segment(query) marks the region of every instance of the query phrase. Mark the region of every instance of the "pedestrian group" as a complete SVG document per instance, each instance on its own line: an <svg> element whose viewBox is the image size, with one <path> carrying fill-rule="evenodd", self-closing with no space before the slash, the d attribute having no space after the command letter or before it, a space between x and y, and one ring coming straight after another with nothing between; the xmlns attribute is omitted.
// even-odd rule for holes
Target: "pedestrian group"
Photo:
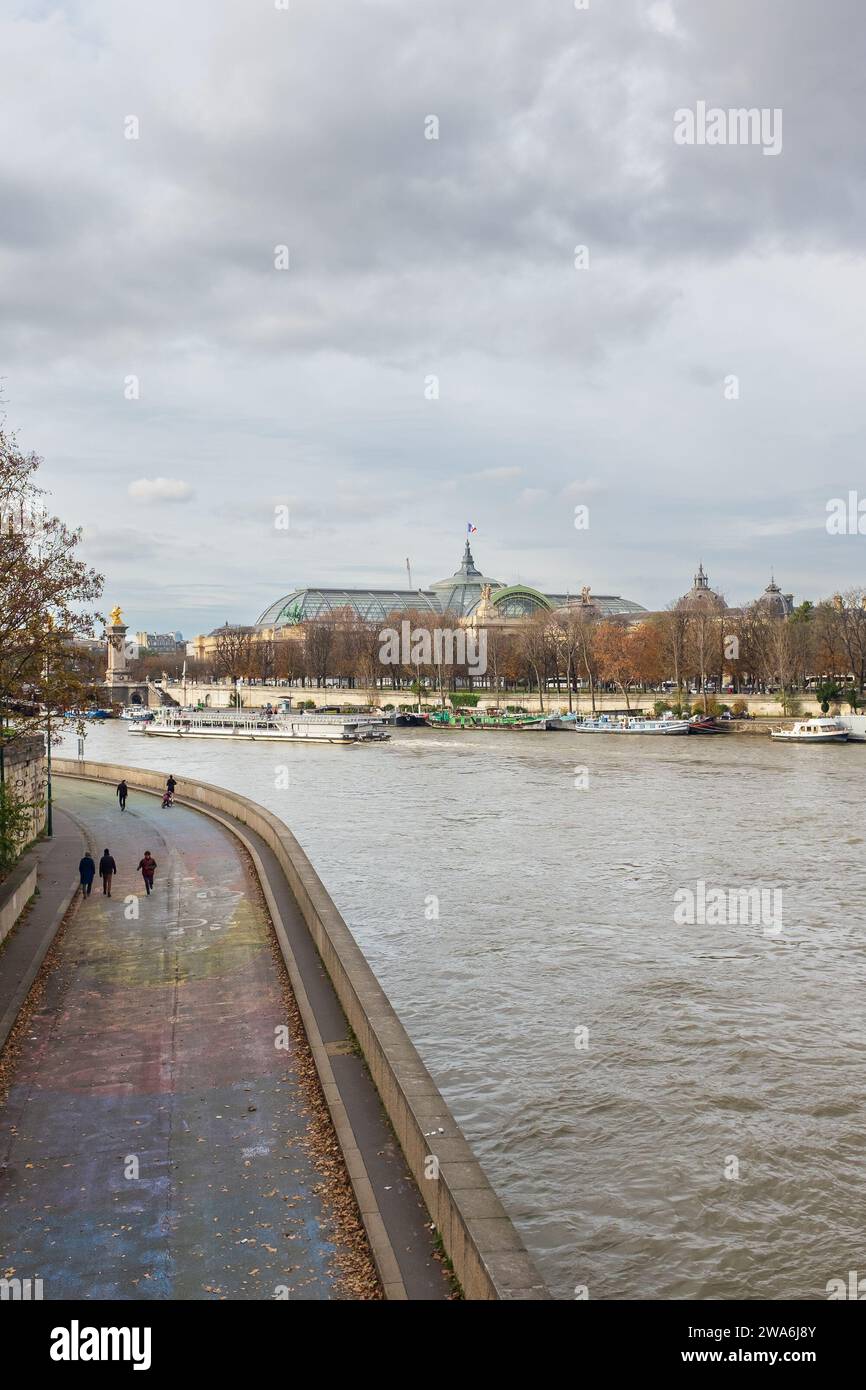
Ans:
<svg viewBox="0 0 866 1390"><path fill-rule="evenodd" d="M78 867L82 897L90 897L97 868L93 857L88 848L81 859ZM99 861L98 870L103 886L103 895L111 897L112 881L118 871L116 862L110 851L106 846ZM155 870L159 866L148 848L136 868L141 872L146 891L146 896L150 896L153 890ZM162 800L162 808L172 806L177 782L171 774L167 780ZM122 779L115 790L121 812L125 812L129 791L126 781Z"/></svg>

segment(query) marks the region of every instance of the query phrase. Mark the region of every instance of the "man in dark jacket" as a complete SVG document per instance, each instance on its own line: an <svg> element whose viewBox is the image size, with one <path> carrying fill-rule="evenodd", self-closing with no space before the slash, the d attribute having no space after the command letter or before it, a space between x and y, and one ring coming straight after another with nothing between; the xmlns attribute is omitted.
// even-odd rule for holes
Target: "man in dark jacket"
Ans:
<svg viewBox="0 0 866 1390"><path fill-rule="evenodd" d="M114 859L106 847L99 863L99 871L103 884L103 891L104 895L111 896L111 888L113 875L117 872L117 867Z"/></svg>
<svg viewBox="0 0 866 1390"><path fill-rule="evenodd" d="M166 787L173 799L177 783L172 774L167 780Z"/></svg>
<svg viewBox="0 0 866 1390"><path fill-rule="evenodd" d="M128 794L128 788L124 778L119 784L116 789L116 794L119 800L121 811L124 811Z"/></svg>
<svg viewBox="0 0 866 1390"><path fill-rule="evenodd" d="M96 870L96 865L88 850L79 862L79 868L80 882L83 896L90 896L92 885Z"/></svg>

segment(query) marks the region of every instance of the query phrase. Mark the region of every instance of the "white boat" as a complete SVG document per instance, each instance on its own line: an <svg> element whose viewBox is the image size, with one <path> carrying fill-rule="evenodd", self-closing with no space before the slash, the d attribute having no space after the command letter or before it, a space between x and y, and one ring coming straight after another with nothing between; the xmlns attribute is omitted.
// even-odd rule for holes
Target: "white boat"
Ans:
<svg viewBox="0 0 866 1390"><path fill-rule="evenodd" d="M840 719L827 717L814 717L795 722L793 729L772 729L769 736L773 739L802 743L836 743L847 742L850 732Z"/></svg>
<svg viewBox="0 0 866 1390"><path fill-rule="evenodd" d="M689 720L670 717L663 717L659 719L649 719L637 716L631 717L612 717L605 714L596 718L575 722L573 728L576 733L598 733L640 735L686 735L689 731Z"/></svg>
<svg viewBox="0 0 866 1390"><path fill-rule="evenodd" d="M382 741L391 737L385 728L384 720L367 716L348 716L307 713L268 713L263 711L207 710L189 710L173 708L158 711L152 722L130 721L128 732L140 737L165 736L179 738L216 738L255 741L284 741L303 740L342 744Z"/></svg>
<svg viewBox="0 0 866 1390"><path fill-rule="evenodd" d="M125 706L121 713L120 718L127 721L134 722L149 722L155 717L153 712L146 707L141 705Z"/></svg>
<svg viewBox="0 0 866 1390"><path fill-rule="evenodd" d="M848 742L866 742L866 715L857 714L839 716L838 722L848 730Z"/></svg>

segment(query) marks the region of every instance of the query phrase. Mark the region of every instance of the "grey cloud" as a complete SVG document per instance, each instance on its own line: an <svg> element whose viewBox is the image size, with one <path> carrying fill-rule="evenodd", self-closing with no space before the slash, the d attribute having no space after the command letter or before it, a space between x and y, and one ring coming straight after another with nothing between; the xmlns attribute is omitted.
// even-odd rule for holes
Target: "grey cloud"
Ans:
<svg viewBox="0 0 866 1390"><path fill-rule="evenodd" d="M771 545L783 585L855 582L856 552L786 526L810 506L815 474L828 473L837 492L859 483L863 424L858 373L863 242L862 76L866 43L860 0L750 0L593 3L586 13L562 3L444 0L431 7L394 0L297 0L288 13L221 0L24 4L0 22L5 64L0 106L16 136L0 150L0 361L11 418L46 459L47 479L69 519L101 517L91 553L131 590L146 593L167 626L254 616L291 574L315 581L397 575L409 550L417 573L434 579L456 564L467 515L481 523L476 548L485 569L559 588L578 581L658 604L686 588L695 562L682 548L706 545L728 593L762 588ZM673 112L696 102L784 108L784 153L773 161L754 148L687 148L673 144ZM128 482L157 477L190 479L196 499L148 521L161 532L129 543ZM289 553L268 542L266 498L296 498ZM570 484L593 482L591 530L576 545ZM725 404L720 383L728 371L742 376L742 400ZM122 401L125 374L141 375L141 401ZM274 270L274 246L290 246L291 270ZM123 139L123 118L138 115L140 140ZM440 377L440 400L424 401L423 380ZM440 117L440 140L424 140L426 115ZM589 246L590 269L574 269L574 247Z"/></svg>

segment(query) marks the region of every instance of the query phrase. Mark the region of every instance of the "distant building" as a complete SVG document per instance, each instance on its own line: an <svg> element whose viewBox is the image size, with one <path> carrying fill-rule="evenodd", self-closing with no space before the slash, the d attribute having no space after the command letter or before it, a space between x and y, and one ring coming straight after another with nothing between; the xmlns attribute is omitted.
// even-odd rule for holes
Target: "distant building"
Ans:
<svg viewBox="0 0 866 1390"><path fill-rule="evenodd" d="M135 634L135 640L140 650L145 648L151 653L163 655L173 655L186 652L186 645L180 633L152 633L141 631Z"/></svg>
<svg viewBox="0 0 866 1390"><path fill-rule="evenodd" d="M726 610L727 605L723 597L711 588L701 562L698 571L694 578L692 589L679 600L679 606L687 608L694 612L718 613Z"/></svg>
<svg viewBox="0 0 866 1390"><path fill-rule="evenodd" d="M771 580L764 592L755 602L775 617L788 617L794 610L793 594L783 594L771 575Z"/></svg>
<svg viewBox="0 0 866 1390"><path fill-rule="evenodd" d="M456 620L471 618L483 598L499 620L520 620L542 610L553 611L572 601L573 595L547 594L525 584L508 585L501 581L484 575L476 566L467 539L461 564L452 576L432 583L427 589L299 588L279 599L263 612L256 625L258 629L278 630L346 609L367 621L380 622L391 615L418 611L454 615ZM600 616L639 616L647 611L634 601L611 595L594 595L591 601Z"/></svg>

